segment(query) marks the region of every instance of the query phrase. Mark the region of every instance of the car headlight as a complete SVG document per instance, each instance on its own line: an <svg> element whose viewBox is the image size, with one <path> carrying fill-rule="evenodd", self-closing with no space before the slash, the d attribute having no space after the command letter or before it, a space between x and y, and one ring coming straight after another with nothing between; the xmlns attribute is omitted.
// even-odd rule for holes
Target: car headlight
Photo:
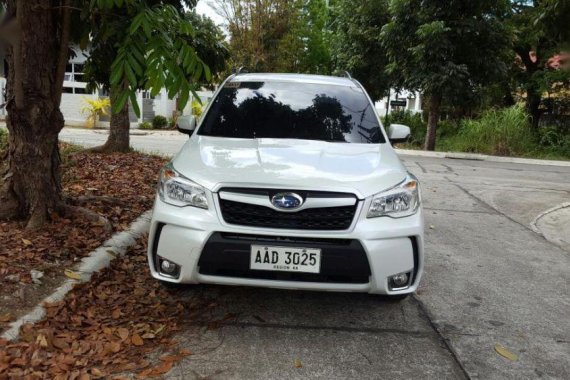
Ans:
<svg viewBox="0 0 570 380"><path fill-rule="evenodd" d="M176 206L182 207L187 206L191 206L208 209L208 204L206 194L206 190L201 186L183 176L174 169L171 162L161 169L158 187L158 192L160 199L166 203Z"/></svg>
<svg viewBox="0 0 570 380"><path fill-rule="evenodd" d="M419 207L420 203L419 183L416 177L409 173L403 182L392 188L374 195L369 209L367 215L368 218L387 216L395 218L405 217L414 214Z"/></svg>

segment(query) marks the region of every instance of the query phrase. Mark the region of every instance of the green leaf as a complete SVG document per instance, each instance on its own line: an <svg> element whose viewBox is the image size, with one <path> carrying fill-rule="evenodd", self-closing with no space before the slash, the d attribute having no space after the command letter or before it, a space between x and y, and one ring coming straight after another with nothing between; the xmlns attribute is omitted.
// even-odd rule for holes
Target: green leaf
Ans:
<svg viewBox="0 0 570 380"><path fill-rule="evenodd" d="M136 92L134 91L130 91L129 95L132 107L133 107L133 110L137 117L141 117L139 116L141 115L140 108L137 101Z"/></svg>
<svg viewBox="0 0 570 380"><path fill-rule="evenodd" d="M146 17L146 13L142 23L143 29L147 38L151 38L152 34L150 23L148 19Z"/></svg>
<svg viewBox="0 0 570 380"><path fill-rule="evenodd" d="M181 110L182 111L186 105L188 101L190 92L188 87L185 83L181 88L179 95L178 106L180 111Z"/></svg>
<svg viewBox="0 0 570 380"><path fill-rule="evenodd" d="M141 76L143 76L143 70L139 63L138 63L132 55L128 55L127 57L130 65L134 70L136 74L140 77Z"/></svg>
<svg viewBox="0 0 570 380"><path fill-rule="evenodd" d="M111 70L110 83L112 86L117 85L120 83L123 77L124 70L123 69L124 64L121 64L116 66Z"/></svg>
<svg viewBox="0 0 570 380"><path fill-rule="evenodd" d="M209 65L204 64L204 73L205 79L209 82L211 81L212 77L210 69L208 66Z"/></svg>
<svg viewBox="0 0 570 380"><path fill-rule="evenodd" d="M145 14L143 11L136 16L135 17L132 22L129 29L129 33L132 35L136 33L140 27L144 19L145 15Z"/></svg>
<svg viewBox="0 0 570 380"><path fill-rule="evenodd" d="M120 92L112 102L112 113L115 114L119 113L123 108L128 98L129 94L127 90L123 90L125 91Z"/></svg>
<svg viewBox="0 0 570 380"><path fill-rule="evenodd" d="M133 71L133 70L127 62L125 62L124 67L124 69L131 87L136 88L138 82L136 76Z"/></svg>

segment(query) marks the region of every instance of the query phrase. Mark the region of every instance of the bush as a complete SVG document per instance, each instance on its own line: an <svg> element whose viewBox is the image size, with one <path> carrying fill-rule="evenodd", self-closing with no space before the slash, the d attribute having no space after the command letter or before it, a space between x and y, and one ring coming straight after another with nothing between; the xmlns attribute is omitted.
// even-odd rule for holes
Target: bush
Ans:
<svg viewBox="0 0 570 380"><path fill-rule="evenodd" d="M486 111L479 119L466 119L461 121L459 131L456 135L440 140L438 150L447 150L490 154L510 156L511 155L523 155L531 151L536 144L535 140L530 129L530 125L527 114L521 106L514 106L509 108Z"/></svg>
<svg viewBox="0 0 570 380"><path fill-rule="evenodd" d="M147 130L151 130L153 129L153 125L150 122L146 121L139 124L139 129Z"/></svg>
<svg viewBox="0 0 570 380"><path fill-rule="evenodd" d="M390 124L402 124L410 127L411 131L411 136L409 144L415 146L423 146L425 138L426 132L426 128L427 124L422 120L422 113L413 113L409 111L396 111L391 113L386 117L382 119L384 125L387 130Z"/></svg>
<svg viewBox="0 0 570 380"><path fill-rule="evenodd" d="M163 129L167 127L168 125L168 121L166 117L160 115L156 115L152 120L152 127L155 129Z"/></svg>
<svg viewBox="0 0 570 380"><path fill-rule="evenodd" d="M93 99L84 97L83 99L84 105L81 110L82 113L88 115L85 124L87 128L93 128L97 126L97 122L100 117L104 115L106 116L110 115L110 108L111 106L109 98L101 98Z"/></svg>
<svg viewBox="0 0 570 380"><path fill-rule="evenodd" d="M192 115L198 118L200 117L203 111L203 107L202 106L197 100L193 100L191 106L191 111Z"/></svg>

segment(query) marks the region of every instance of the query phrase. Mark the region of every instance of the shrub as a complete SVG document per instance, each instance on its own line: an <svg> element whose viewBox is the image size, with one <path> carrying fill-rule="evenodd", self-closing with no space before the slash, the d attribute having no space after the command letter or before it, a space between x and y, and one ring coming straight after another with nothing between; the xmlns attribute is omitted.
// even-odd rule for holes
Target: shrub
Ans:
<svg viewBox="0 0 570 380"><path fill-rule="evenodd" d="M168 128L170 129L174 129L176 128L177 118L173 117L168 119Z"/></svg>
<svg viewBox="0 0 570 380"><path fill-rule="evenodd" d="M156 115L152 120L152 127L155 129L163 129L167 127L168 123L168 121L166 117L160 115Z"/></svg>
<svg viewBox="0 0 570 380"><path fill-rule="evenodd" d="M86 126L87 128L91 128L95 127L98 120L100 116L110 114L110 98L96 98L98 99L83 98L84 105L81 110L82 113L87 115Z"/></svg>
<svg viewBox="0 0 570 380"><path fill-rule="evenodd" d="M479 119L466 119L461 122L459 133L454 136L442 141L440 148L444 147L449 150L489 154L504 155L523 155L533 149L536 144L530 129L530 126L527 114L521 106L514 106L509 108L486 111Z"/></svg>
<svg viewBox="0 0 570 380"><path fill-rule="evenodd" d="M153 125L150 122L146 121L139 124L139 129L147 130L151 130L153 129Z"/></svg>
<svg viewBox="0 0 570 380"><path fill-rule="evenodd" d="M397 111L390 113L387 117L383 118L383 124L387 130L390 124L402 124L410 127L411 131L411 136L409 144L417 146L423 146L425 138L427 124L422 120L422 113L413 113L409 111Z"/></svg>
<svg viewBox="0 0 570 380"><path fill-rule="evenodd" d="M192 111L192 115L198 118L200 117L203 111L202 105L196 100L193 100L191 106Z"/></svg>

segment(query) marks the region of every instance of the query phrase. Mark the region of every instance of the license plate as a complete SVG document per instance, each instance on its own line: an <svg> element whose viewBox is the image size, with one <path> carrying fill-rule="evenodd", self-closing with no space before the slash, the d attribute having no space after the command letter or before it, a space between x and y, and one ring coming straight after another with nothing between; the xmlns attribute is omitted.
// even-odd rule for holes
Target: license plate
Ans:
<svg viewBox="0 0 570 380"><path fill-rule="evenodd" d="M257 270L284 271L295 272L320 273L321 249L311 248L281 247L270 246L252 245L250 257L250 269Z"/></svg>

